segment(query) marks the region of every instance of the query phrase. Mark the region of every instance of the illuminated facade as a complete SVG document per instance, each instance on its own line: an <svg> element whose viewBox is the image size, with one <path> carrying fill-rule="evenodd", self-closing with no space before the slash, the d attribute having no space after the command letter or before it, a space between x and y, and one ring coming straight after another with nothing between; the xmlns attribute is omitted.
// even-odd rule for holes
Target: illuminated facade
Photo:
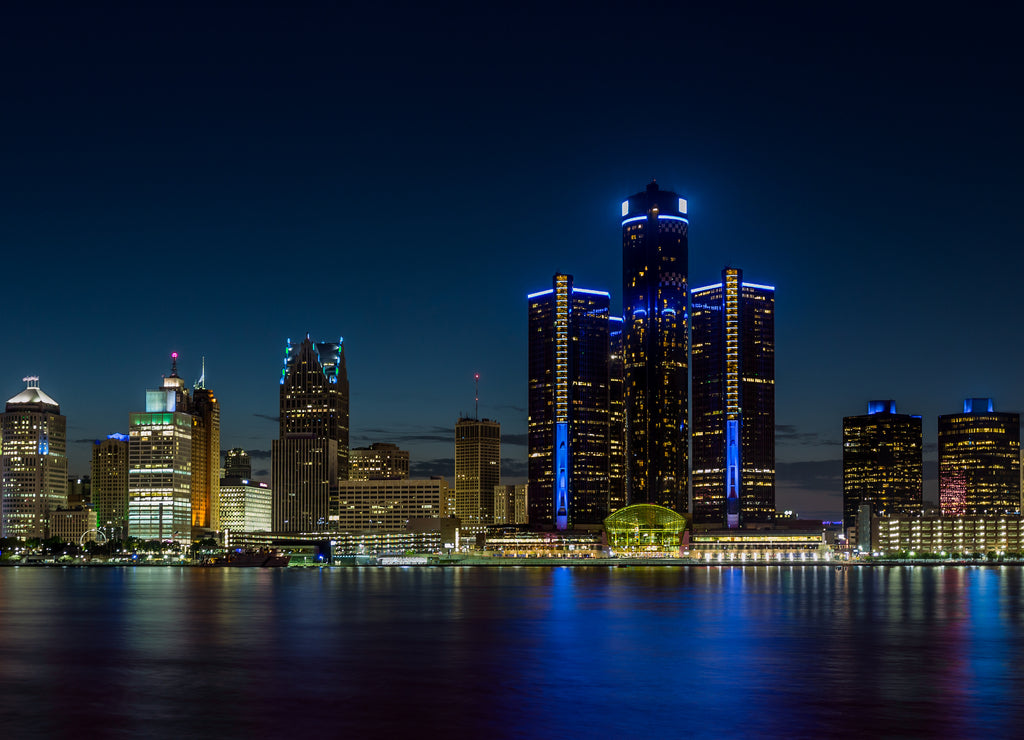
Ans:
<svg viewBox="0 0 1024 740"><path fill-rule="evenodd" d="M357 530L404 531L408 522L415 519L440 519L446 517L445 506L448 484L443 477L426 479L390 479L346 481L339 484L338 509L331 516L331 528L342 531Z"/></svg>
<svg viewBox="0 0 1024 740"><path fill-rule="evenodd" d="M108 539L119 538L125 534L128 517L129 483L129 435L115 433L95 442L92 451L91 468L92 490L92 503L97 515L98 526L102 528Z"/></svg>
<svg viewBox="0 0 1024 740"><path fill-rule="evenodd" d="M1008 514L1017 515L1021 510L1020 463L1020 430L1019 413L994 412L992 400L985 398L965 399L963 413L940 416L938 420L939 482L940 504L943 516L991 517Z"/></svg>
<svg viewBox="0 0 1024 740"><path fill-rule="evenodd" d="M206 387L202 379L193 390L191 414L193 419L192 442L192 494L191 499L192 527L217 530L221 528L219 507L220 503L220 411L219 404L212 391Z"/></svg>
<svg viewBox="0 0 1024 740"><path fill-rule="evenodd" d="M51 512L67 504L66 418L61 414L59 404L39 387L38 376L24 377L27 387L7 402L5 412L0 418L0 537L45 538L48 534Z"/></svg>
<svg viewBox="0 0 1024 740"><path fill-rule="evenodd" d="M694 532L691 537L688 552L689 557L709 561L728 560L774 562L832 560L832 550L826 543L824 530L765 530L733 530Z"/></svg>
<svg viewBox="0 0 1024 740"><path fill-rule="evenodd" d="M230 532L270 532L272 527L272 494L270 485L265 482L238 477L226 477L219 482L219 493L220 529Z"/></svg>
<svg viewBox="0 0 1024 740"><path fill-rule="evenodd" d="M874 512L881 516L920 515L922 504L922 458L923 442L921 417L897 413L895 400L869 401L867 415L843 417L843 482L844 528L856 526L861 505L870 504Z"/></svg>
<svg viewBox="0 0 1024 740"><path fill-rule="evenodd" d="M904 553L943 555L949 556L1024 553L1024 528L1020 517L1004 515L988 517L945 517L934 519L898 516L872 518L871 551L891 556Z"/></svg>
<svg viewBox="0 0 1024 740"><path fill-rule="evenodd" d="M774 287L744 282L741 269L725 268L721 283L695 289L692 293L692 395L693 513L695 522L719 522L732 529L747 523L771 521L775 512Z"/></svg>
<svg viewBox="0 0 1024 740"><path fill-rule="evenodd" d="M409 452L401 449L396 445L388 443L373 443L369 447L361 448L353 448L350 452L350 471L349 480L376 480L405 479L409 478L410 460Z"/></svg>
<svg viewBox="0 0 1024 740"><path fill-rule="evenodd" d="M529 339L529 414L528 427L529 481L529 518L531 523L565 529L574 524L600 524L609 513L613 494L621 499L622 481L622 437L613 444L612 433L621 433L621 426L613 427L611 414L613 361L610 328L622 324L610 322L608 292L574 288L572 275L555 274L552 289L528 295ZM621 374L614 390L620 394L617 420L621 423Z"/></svg>
<svg viewBox="0 0 1024 740"><path fill-rule="evenodd" d="M97 513L86 505L66 508L59 508L51 513L49 537L60 539L63 542L77 545L89 541L105 541L96 533L98 526Z"/></svg>
<svg viewBox="0 0 1024 740"><path fill-rule="evenodd" d="M462 418L458 420L455 429L455 515L460 519L463 532L474 533L493 523L494 487L500 483L500 424L494 420Z"/></svg>
<svg viewBox="0 0 1024 740"><path fill-rule="evenodd" d="M275 532L313 532L326 531L332 496L336 496L338 481L348 479L349 421L349 388L342 340L336 343L315 343L307 336L297 348L288 341L280 381L280 408L279 439L272 442L273 527Z"/></svg>
<svg viewBox="0 0 1024 740"><path fill-rule="evenodd" d="M172 355L172 373L164 378L161 388L146 391L146 412L131 413L129 417L129 465L128 536L144 540L176 541L186 544L191 541L192 463L192 420L188 392L176 369L177 353Z"/></svg>
<svg viewBox="0 0 1024 740"><path fill-rule="evenodd" d="M527 502L527 484L504 484L495 486L494 491L494 524L524 524L528 523Z"/></svg>
<svg viewBox="0 0 1024 740"><path fill-rule="evenodd" d="M647 556L678 556L688 524L687 517L665 507L647 504L633 504L611 514L604 523L610 549L618 555Z"/></svg>
<svg viewBox="0 0 1024 740"><path fill-rule="evenodd" d="M623 275L623 345L626 434L626 488L628 503L653 503L680 511L688 511L688 348L687 281L688 220L685 200L651 182L645 191L634 195L622 203Z"/></svg>

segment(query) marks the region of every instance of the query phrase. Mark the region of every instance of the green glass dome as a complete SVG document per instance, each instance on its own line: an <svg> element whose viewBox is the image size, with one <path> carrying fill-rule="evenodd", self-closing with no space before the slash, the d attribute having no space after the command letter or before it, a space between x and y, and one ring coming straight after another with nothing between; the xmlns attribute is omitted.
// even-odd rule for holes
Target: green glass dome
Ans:
<svg viewBox="0 0 1024 740"><path fill-rule="evenodd" d="M635 504L616 511L605 519L604 523L611 549L623 552L667 552L678 550L681 536L687 527L688 523L687 517L665 507L651 504Z"/></svg>

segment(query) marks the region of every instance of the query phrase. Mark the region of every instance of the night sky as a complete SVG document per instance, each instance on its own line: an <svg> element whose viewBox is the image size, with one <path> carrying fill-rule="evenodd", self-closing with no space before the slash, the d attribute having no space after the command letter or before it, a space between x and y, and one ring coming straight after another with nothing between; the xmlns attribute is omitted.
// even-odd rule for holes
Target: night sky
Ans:
<svg viewBox="0 0 1024 740"><path fill-rule="evenodd" d="M480 414L502 422L506 476L522 481L526 463L526 293L547 288L555 270L573 273L578 286L611 290L614 308L621 306L620 202L653 178L690 202L690 287L716 282L725 263L744 268L746 280L776 285L778 507L836 519L841 515L841 418L864 412L869 398L896 398L900 411L924 415L926 496L934 498L936 415L960 410L964 396L992 396L998 410L1024 411L1019 289L1024 192L1024 73L1016 20L969 6L941 17L857 4L843 10L821 4L768 13L646 6L511 9L332 6L315 9L119 10L28 6L6 13L0 28L0 236L4 257L0 393L13 397L34 373L68 418L71 472L88 473L91 440L126 427L178 351L180 375L194 381L206 356L206 380L222 404L222 446L252 450L255 470L270 470L269 445L277 432L278 379L286 338L345 339L350 384L352 445L392 440L412 451L414 474L452 473L454 421L473 410L473 373L480 372Z"/></svg>

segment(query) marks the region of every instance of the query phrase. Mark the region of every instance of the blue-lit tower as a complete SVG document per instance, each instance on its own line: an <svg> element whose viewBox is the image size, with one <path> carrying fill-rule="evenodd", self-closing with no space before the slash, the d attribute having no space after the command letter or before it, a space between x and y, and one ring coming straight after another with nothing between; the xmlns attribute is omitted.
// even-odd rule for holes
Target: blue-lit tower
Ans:
<svg viewBox="0 0 1024 740"><path fill-rule="evenodd" d="M610 293L574 287L572 275L555 274L552 289L528 295L529 349L529 409L528 432L529 462L528 502L530 523L565 529L575 524L600 524L609 513L614 492L622 487L614 479L617 461L616 452L622 445L612 445L611 438L615 428L611 410L614 392L611 382L613 363L610 340Z"/></svg>
<svg viewBox="0 0 1024 740"><path fill-rule="evenodd" d="M775 510L774 399L774 287L744 282L741 269L725 268L721 283L695 288L691 296L692 320L692 455L693 513L695 521L721 524L735 529L744 523L771 522Z"/></svg>
<svg viewBox="0 0 1024 740"><path fill-rule="evenodd" d="M687 297L688 223L686 201L673 192L661 190L654 181L642 192L631 196L622 203L623 275L623 346L626 435L626 486L628 502L658 504L680 512L688 511L688 332Z"/></svg>
<svg viewBox="0 0 1024 740"><path fill-rule="evenodd" d="M341 339L337 342L312 342L308 335L297 347L288 340L280 380L280 406L279 439L272 442L272 505L273 529L277 532L323 532L330 528L330 508L338 489L338 481L348 479L349 423L349 389L343 344Z"/></svg>

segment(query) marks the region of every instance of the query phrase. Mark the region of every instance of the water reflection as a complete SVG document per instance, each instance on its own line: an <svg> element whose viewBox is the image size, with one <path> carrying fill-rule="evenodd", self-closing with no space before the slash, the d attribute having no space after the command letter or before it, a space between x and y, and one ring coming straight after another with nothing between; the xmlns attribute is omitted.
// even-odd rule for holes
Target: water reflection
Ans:
<svg viewBox="0 0 1024 740"><path fill-rule="evenodd" d="M233 737L331 735L372 727L371 735L465 733L507 736L785 735L1008 736L1016 734L1024 636L1021 569L1003 566L835 569L798 567L367 569L288 571L138 568L88 569L4 568L0 570L0 711L6 736Z"/></svg>

